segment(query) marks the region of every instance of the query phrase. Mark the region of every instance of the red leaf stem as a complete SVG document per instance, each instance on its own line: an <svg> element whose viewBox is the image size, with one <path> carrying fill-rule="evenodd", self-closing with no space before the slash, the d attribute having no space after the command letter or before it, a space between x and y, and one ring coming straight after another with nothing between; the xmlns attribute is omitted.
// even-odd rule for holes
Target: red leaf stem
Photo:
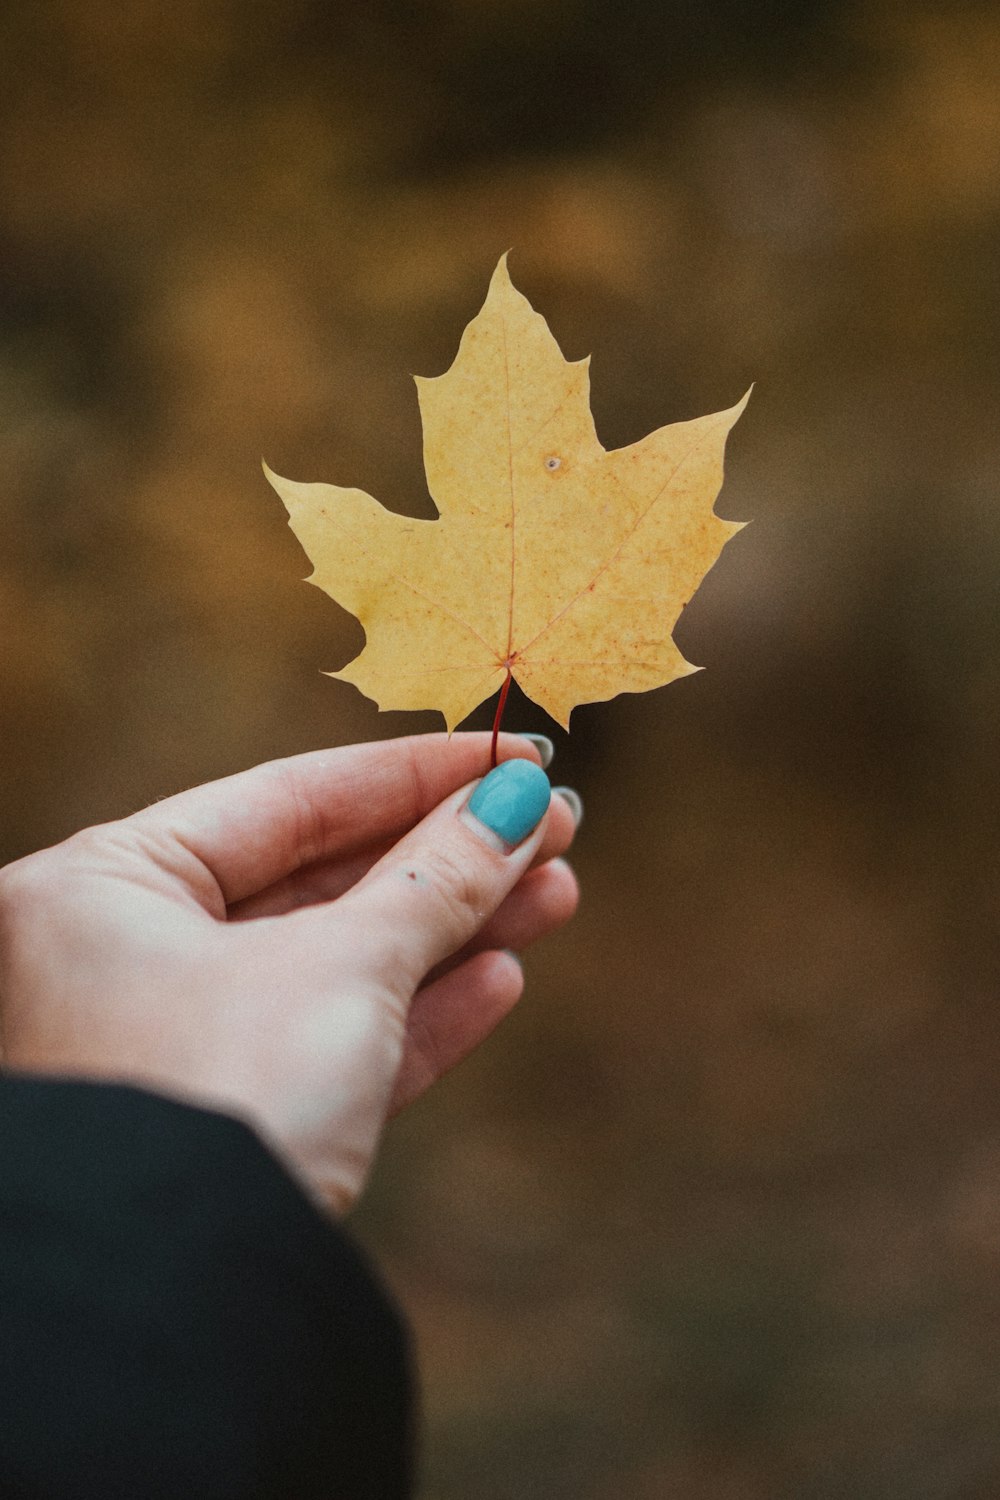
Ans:
<svg viewBox="0 0 1000 1500"><path fill-rule="evenodd" d="M490 769L497 767L497 746L501 723L512 679L511 672L508 668L505 680L500 691L492 732Z"/></svg>

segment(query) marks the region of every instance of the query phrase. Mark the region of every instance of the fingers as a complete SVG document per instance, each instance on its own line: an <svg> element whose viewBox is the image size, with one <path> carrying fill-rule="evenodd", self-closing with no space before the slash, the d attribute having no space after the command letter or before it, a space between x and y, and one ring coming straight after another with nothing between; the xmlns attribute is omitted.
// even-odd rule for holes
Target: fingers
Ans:
<svg viewBox="0 0 1000 1500"><path fill-rule="evenodd" d="M125 822L147 833L177 842L211 871L228 906L268 887L303 866L327 858L355 853L378 841L396 839L454 791L485 772L489 764L489 733L419 736L317 752L272 762L158 802ZM523 736L501 735L498 750L501 761L517 757L539 762L539 750Z"/></svg>
<svg viewBox="0 0 1000 1500"><path fill-rule="evenodd" d="M381 990L405 1006L429 971L472 939L482 929L533 862L545 836L545 813L551 793L546 775L531 762L520 760L502 765L477 784L447 799L398 843L352 890L334 905L297 914L300 920L315 915L317 926L314 942L330 942L319 933L335 931L340 945Z"/></svg>
<svg viewBox="0 0 1000 1500"><path fill-rule="evenodd" d="M574 873L566 862L557 858L531 870L521 879L501 905L493 918L459 952L432 971L425 983L430 984L481 951L496 949L510 950L518 954L557 930L572 918L579 902L579 887Z"/></svg>
<svg viewBox="0 0 1000 1500"><path fill-rule="evenodd" d="M523 990L523 974L515 955L501 951L480 952L422 990L415 997L409 1013L403 1055L390 1106L391 1115L408 1105L479 1045L516 1004Z"/></svg>
<svg viewBox="0 0 1000 1500"><path fill-rule="evenodd" d="M472 940L475 950L491 948L511 949L519 952L559 928L573 917L579 901L579 887L573 871L564 860L557 858L528 872L505 900L493 918Z"/></svg>
<svg viewBox="0 0 1000 1500"><path fill-rule="evenodd" d="M509 895L494 917L473 940L478 948L502 948L520 951L568 922L576 911L579 900L579 888L576 877L568 864L562 858L556 858L528 872Z"/></svg>
<svg viewBox="0 0 1000 1500"><path fill-rule="evenodd" d="M229 921L245 921L283 915L301 908L336 900L357 884L392 846L392 842L384 840L361 853L318 861L294 871L267 887L231 905L226 913Z"/></svg>
<svg viewBox="0 0 1000 1500"><path fill-rule="evenodd" d="M403 1057L393 1093L389 1114L398 1113L474 1050L516 1005L524 988L523 970L511 948L527 945L570 918L577 904L578 889L571 871L559 858L526 874L476 942L484 947L428 983L415 995L407 1021Z"/></svg>
<svg viewBox="0 0 1000 1500"><path fill-rule="evenodd" d="M294 871L262 890L230 906L228 919L241 921L262 917L279 916L302 907L334 900L342 896L362 879L376 863L390 851L393 841L384 840L357 854L319 861ZM553 798L545 826L542 842L533 862L536 867L565 853L571 845L575 831L575 819L569 805L559 796ZM498 939L491 947L518 947L516 942Z"/></svg>

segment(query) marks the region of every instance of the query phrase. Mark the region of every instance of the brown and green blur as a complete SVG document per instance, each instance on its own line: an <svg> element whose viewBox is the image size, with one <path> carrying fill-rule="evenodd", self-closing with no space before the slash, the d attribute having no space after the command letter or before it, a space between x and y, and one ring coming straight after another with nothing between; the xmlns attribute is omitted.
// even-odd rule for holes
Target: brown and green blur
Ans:
<svg viewBox="0 0 1000 1500"><path fill-rule="evenodd" d="M596 426L607 447L757 392L730 444L722 514L755 521L732 542L683 618L677 643L705 671L654 694L576 710L553 769L588 805L575 860L586 894L575 925L530 959L524 1005L481 1053L394 1127L357 1226L412 1315L422 1356L427 1429L422 1500L995 1500L1000 1473L1000 11L992 4L604 4L591 0L449 0L332 5L324 0L36 0L0 14L0 455L0 669L5 803L0 853L6 859L198 781L309 747L436 728L435 715L387 715L325 676L359 649L358 625L301 580L309 568L259 467L363 487L401 509L428 516L411 376L443 371L501 253L571 359L593 352ZM523 697L507 710L514 728L551 729Z"/></svg>

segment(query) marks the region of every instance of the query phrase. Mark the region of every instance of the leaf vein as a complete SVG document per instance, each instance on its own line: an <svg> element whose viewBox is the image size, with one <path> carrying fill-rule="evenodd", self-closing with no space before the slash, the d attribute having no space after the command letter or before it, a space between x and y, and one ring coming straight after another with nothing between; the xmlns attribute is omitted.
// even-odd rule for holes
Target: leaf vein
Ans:
<svg viewBox="0 0 1000 1500"><path fill-rule="evenodd" d="M625 546L658 503L681 469L691 457L699 452L705 442L715 431L719 422L702 432L697 440L686 450L642 512L635 520L609 557L601 565L588 581L526 645L518 649L519 656L523 656L536 642L556 624L587 594L592 591L593 585L614 565ZM612 474L608 476L619 487L624 488L616 475Z"/></svg>
<svg viewBox="0 0 1000 1500"><path fill-rule="evenodd" d="M385 577L407 589L473 635L489 651L495 653L495 648L491 646L471 624L449 609L440 601L425 593L407 579L387 569ZM358 550L367 557L373 556L372 550L359 543L351 530L327 512L326 517L332 527L347 535ZM428 526L438 523L427 522Z"/></svg>

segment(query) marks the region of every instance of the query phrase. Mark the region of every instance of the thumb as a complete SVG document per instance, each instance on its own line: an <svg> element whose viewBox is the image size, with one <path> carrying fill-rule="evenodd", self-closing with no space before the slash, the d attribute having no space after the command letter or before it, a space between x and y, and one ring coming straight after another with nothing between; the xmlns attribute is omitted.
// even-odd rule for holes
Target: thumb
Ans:
<svg viewBox="0 0 1000 1500"><path fill-rule="evenodd" d="M543 825L551 794L547 776L532 760L516 759L503 762L471 789L466 787L443 802L403 838L333 908L352 953L354 965L406 1004L429 970L463 947L483 927L531 864L543 837Z"/></svg>

